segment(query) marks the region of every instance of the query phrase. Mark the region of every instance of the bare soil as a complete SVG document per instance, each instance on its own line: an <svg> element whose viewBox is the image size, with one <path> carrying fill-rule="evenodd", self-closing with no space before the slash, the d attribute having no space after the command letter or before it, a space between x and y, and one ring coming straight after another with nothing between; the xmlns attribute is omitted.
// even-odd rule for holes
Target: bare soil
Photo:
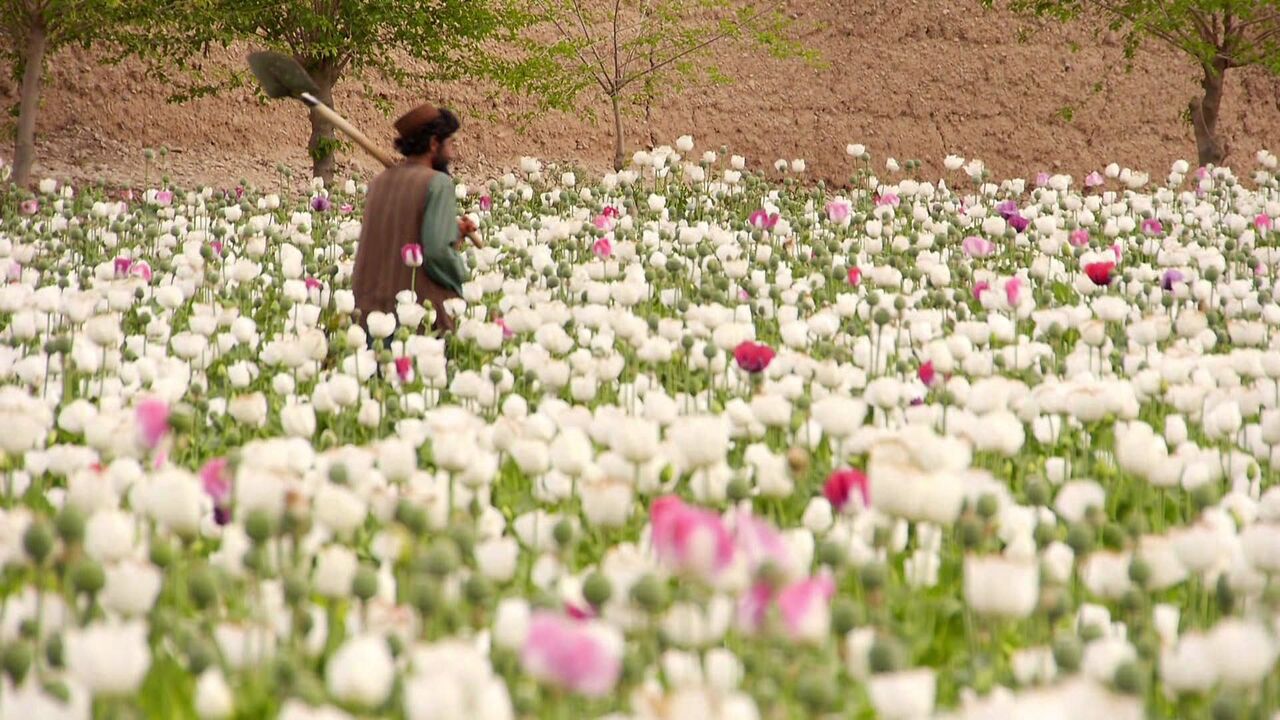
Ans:
<svg viewBox="0 0 1280 720"><path fill-rule="evenodd" d="M628 148L673 142L679 134L693 134L700 150L727 146L761 168L780 158L806 158L809 175L837 181L846 178L852 164L844 151L846 143L864 143L881 168L886 157L923 159L927 173L937 176L947 153L981 158L997 176L1028 175L1043 170L1082 174L1113 161L1162 175L1175 159L1196 159L1191 129L1179 116L1198 88L1195 66L1182 55L1152 42L1127 73L1118 36L1090 24L1046 28L1024 43L1017 37L1027 21L980 8L976 0L793 0L788 4L805 42L826 60L822 68L796 60L774 60L741 45L716 46L709 58L735 80L732 84L679 92L652 107L648 123L642 116L627 119ZM165 102L166 89L147 80L138 66L102 67L83 51L69 50L52 59L38 129L37 176L140 185L144 180L143 148L170 148L164 169L178 184L229 185L243 178L258 184L274 182L281 162L307 174L305 110L289 101L258 102L248 90L174 106ZM491 177L527 154L603 170L612 156L611 127L603 98L587 93L580 113L549 113L521 132L508 121L512 106L493 101L485 88L449 85L397 88L373 82L373 91L389 100L398 113L427 98L458 108L464 118L462 176L477 179ZM1280 144L1280 81L1258 70L1230 70L1220 124L1229 149L1228 165L1249 169L1255 150ZM347 81L334 93L337 109L376 140L390 143L392 118L378 111L359 83ZM371 174L377 167L371 159L354 149L342 159L339 172ZM0 102L15 103L17 89L0 68ZM242 49L220 59L238 63Z"/></svg>

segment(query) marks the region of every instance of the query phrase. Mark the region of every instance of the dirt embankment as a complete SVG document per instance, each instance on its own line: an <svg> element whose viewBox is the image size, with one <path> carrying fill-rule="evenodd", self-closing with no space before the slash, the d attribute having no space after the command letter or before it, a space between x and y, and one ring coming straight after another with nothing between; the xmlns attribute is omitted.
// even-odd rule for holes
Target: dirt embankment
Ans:
<svg viewBox="0 0 1280 720"><path fill-rule="evenodd" d="M1053 28L1019 43L1017 29L1026 23L1001 13L982 11L975 0L907 0L837 3L826 0L793 0L788 4L806 43L822 54L827 67L814 68L797 61L776 61L728 44L714 49L714 62L735 80L732 84L676 94L653 106L649 123L638 117L627 120L630 148L691 133L701 149L726 145L761 166L780 158L806 158L811 175L838 180L848 173L847 142L864 143L880 168L886 156L923 159L930 174L941 172L941 159L950 152L983 159L997 176L1049 170L1082 174L1114 161L1163 175L1174 159L1195 159L1190 129L1178 116L1197 89L1196 72L1183 56L1152 43L1129 73L1122 72L1122 50L1115 35L1084 26ZM175 106L164 103L165 89L146 81L137 66L100 67L81 51L67 51L52 59L39 125L38 175L140 184L144 173L143 148L170 147L168 170L177 182L225 185L246 177L257 184L273 181L277 163L307 168L305 111L289 102L257 103L247 91ZM581 102L597 104L601 122L577 113L552 113L518 133L482 89L457 85L396 88L374 82L373 89L402 111L426 96L457 107L464 115L462 175L487 176L527 155L572 160L603 169L611 156L611 136L603 101L585 94ZM1250 168L1254 151L1280 139L1280 82L1257 70L1232 70L1220 122L1231 152L1228 164ZM377 140L390 142L390 118L380 113L358 83L346 83L336 92L338 109ZM345 157L343 171L372 172L376 165L362 154ZM0 72L0 100L14 103L16 92L8 72ZM498 120L479 119L467 111L497 111Z"/></svg>

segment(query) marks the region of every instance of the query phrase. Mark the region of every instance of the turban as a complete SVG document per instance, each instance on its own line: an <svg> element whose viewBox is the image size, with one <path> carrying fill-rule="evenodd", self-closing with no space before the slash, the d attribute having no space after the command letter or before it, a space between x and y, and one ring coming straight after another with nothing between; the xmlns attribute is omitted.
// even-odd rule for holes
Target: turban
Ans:
<svg viewBox="0 0 1280 720"><path fill-rule="evenodd" d="M435 106L428 104L423 104L409 111L395 121L394 126L400 137L405 138L413 136L434 121L440 116L440 112Z"/></svg>

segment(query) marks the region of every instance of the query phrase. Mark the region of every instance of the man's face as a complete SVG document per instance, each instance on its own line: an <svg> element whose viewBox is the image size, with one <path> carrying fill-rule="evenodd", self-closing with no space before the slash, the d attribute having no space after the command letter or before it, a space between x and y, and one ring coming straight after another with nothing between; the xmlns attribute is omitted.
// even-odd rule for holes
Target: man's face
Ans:
<svg viewBox="0 0 1280 720"><path fill-rule="evenodd" d="M434 142L435 150L432 157L431 164L434 170L448 174L451 164L456 160L456 154L454 142L454 138L451 136L442 143Z"/></svg>

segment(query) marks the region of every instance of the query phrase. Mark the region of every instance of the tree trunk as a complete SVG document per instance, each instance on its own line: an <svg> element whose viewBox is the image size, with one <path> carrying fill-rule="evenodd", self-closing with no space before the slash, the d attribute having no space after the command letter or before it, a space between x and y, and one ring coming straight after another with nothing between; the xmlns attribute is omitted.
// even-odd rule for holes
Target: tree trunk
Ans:
<svg viewBox="0 0 1280 720"><path fill-rule="evenodd" d="M332 183L335 169L335 159L336 133L333 125L313 110L310 115L311 132L308 143L308 151L312 161L312 177L322 178L327 188ZM333 107L333 89L336 84L338 74L332 62L322 61L307 61L300 59L301 63L318 87L317 99L331 108Z"/></svg>
<svg viewBox="0 0 1280 720"><path fill-rule="evenodd" d="M1200 166L1219 165L1224 161L1227 155L1226 147L1217 133L1217 128L1227 66L1225 60L1217 59L1211 64L1203 65L1203 77L1201 83L1203 94L1202 98L1193 98L1188 105L1197 145L1198 161Z"/></svg>
<svg viewBox="0 0 1280 720"><path fill-rule="evenodd" d="M621 171L624 167L624 146L623 129L619 96L615 94L610 97L614 124L614 161L613 166L615 171Z"/></svg>
<svg viewBox="0 0 1280 720"><path fill-rule="evenodd" d="M15 152L13 181L21 187L29 183L35 157L35 128L39 105L44 59L47 47L47 36L42 17L33 17L28 29L24 56L24 71L20 93L20 105Z"/></svg>

